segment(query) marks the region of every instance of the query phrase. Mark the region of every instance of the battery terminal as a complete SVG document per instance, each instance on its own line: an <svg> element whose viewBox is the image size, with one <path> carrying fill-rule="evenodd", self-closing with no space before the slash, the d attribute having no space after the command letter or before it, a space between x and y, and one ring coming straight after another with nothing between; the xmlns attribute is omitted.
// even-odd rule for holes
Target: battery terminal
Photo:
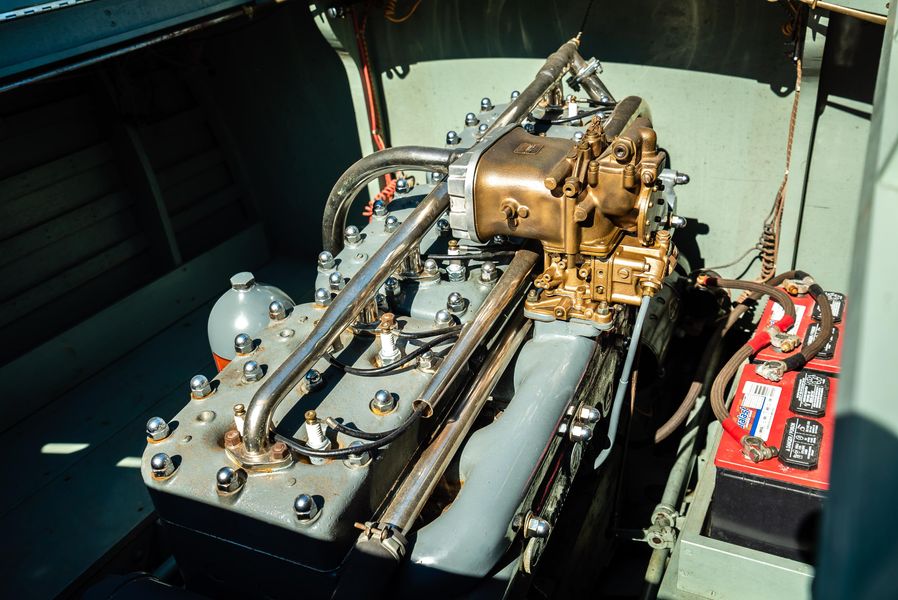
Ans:
<svg viewBox="0 0 898 600"><path fill-rule="evenodd" d="M774 446L768 446L764 440L757 436L747 435L742 437L741 441L742 449L742 453L744 457L754 463L757 463L774 458L779 454L778 448Z"/></svg>
<svg viewBox="0 0 898 600"><path fill-rule="evenodd" d="M803 295L808 293L810 287L816 282L811 276L807 276L801 279L788 279L783 282L782 286L785 291L792 296Z"/></svg>
<svg viewBox="0 0 898 600"><path fill-rule="evenodd" d="M787 353L796 349L800 344L800 339L797 335L781 331L776 325L772 325L766 329L766 330L770 338L771 345L783 352Z"/></svg>
<svg viewBox="0 0 898 600"><path fill-rule="evenodd" d="M769 381L777 382L782 379L787 370L787 366L784 361L775 360L773 361L766 361L757 365L755 370L758 375Z"/></svg>

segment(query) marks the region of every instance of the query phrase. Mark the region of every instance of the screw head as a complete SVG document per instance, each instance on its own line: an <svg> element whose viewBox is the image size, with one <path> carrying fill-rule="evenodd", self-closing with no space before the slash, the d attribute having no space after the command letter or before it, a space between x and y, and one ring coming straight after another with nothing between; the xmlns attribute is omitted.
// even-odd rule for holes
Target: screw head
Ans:
<svg viewBox="0 0 898 600"><path fill-rule="evenodd" d="M400 194L408 193L410 190L407 179L403 178L398 178L396 184L396 192Z"/></svg>
<svg viewBox="0 0 898 600"><path fill-rule="evenodd" d="M386 204L381 200L376 200L373 204L372 212L374 216L381 217L386 216L387 212L387 208Z"/></svg>
<svg viewBox="0 0 898 600"><path fill-rule="evenodd" d="M458 263L451 263L446 266L446 271L449 281L454 282L461 282L465 280L467 272L466 267L462 264Z"/></svg>
<svg viewBox="0 0 898 600"><path fill-rule="evenodd" d="M146 426L146 434L148 438L154 441L159 441L168 437L170 430L168 423L162 418L157 416L154 416L147 421Z"/></svg>
<svg viewBox="0 0 898 600"><path fill-rule="evenodd" d="M328 306L331 302L331 293L327 289L323 288L318 288L315 293L315 303L320 307L324 307Z"/></svg>
<svg viewBox="0 0 898 600"><path fill-rule="evenodd" d="M357 453L353 453L348 455L344 462L347 467L354 468L365 466L370 462L370 453L366 451L360 451ZM350 448L363 446L363 442L356 440L349 445Z"/></svg>
<svg viewBox="0 0 898 600"><path fill-rule="evenodd" d="M204 398L211 394L212 388L208 379L202 374L194 375L190 380L189 385L192 397L198 399Z"/></svg>
<svg viewBox="0 0 898 600"><path fill-rule="evenodd" d="M305 380L307 384L308 389L311 390L317 389L319 387L323 384L323 378L319 371L315 369L310 369L305 376Z"/></svg>
<svg viewBox="0 0 898 600"><path fill-rule="evenodd" d="M467 300L458 292L452 292L448 295L446 307L449 311L455 314L459 314L464 313L467 307Z"/></svg>
<svg viewBox="0 0 898 600"><path fill-rule="evenodd" d="M311 496L307 494L300 494L295 498L293 508L295 514L299 522L308 523L314 520L319 512L317 504Z"/></svg>
<svg viewBox="0 0 898 600"><path fill-rule="evenodd" d="M468 112L465 117L465 125L470 127L476 125L479 121L479 120L476 114L472 112Z"/></svg>
<svg viewBox="0 0 898 600"><path fill-rule="evenodd" d="M398 218L394 215L390 215L385 219L384 224L384 232L390 233L394 231L398 228L400 223Z"/></svg>
<svg viewBox="0 0 898 600"><path fill-rule="evenodd" d="M449 130L446 135L446 145L455 145L461 142L460 138L457 132L453 130Z"/></svg>
<svg viewBox="0 0 898 600"><path fill-rule="evenodd" d="M343 289L345 284L343 275L339 271L335 271L330 274L328 279L330 288L334 292L338 292Z"/></svg>
<svg viewBox="0 0 898 600"><path fill-rule="evenodd" d="M482 135L486 132L489 127L487 123L481 123L478 127L478 132L481 136Z"/></svg>
<svg viewBox="0 0 898 600"><path fill-rule="evenodd" d="M512 101L518 98L520 94L521 93L517 90L511 91L510 98Z"/></svg>
<svg viewBox="0 0 898 600"><path fill-rule="evenodd" d="M241 272L232 276L230 279L232 289L240 291L246 291L253 287L255 283L254 275L250 272Z"/></svg>
<svg viewBox="0 0 898 600"><path fill-rule="evenodd" d="M435 275L439 274L439 266L436 260L432 259L426 259L423 264L423 269L425 274L430 275Z"/></svg>
<svg viewBox="0 0 898 600"><path fill-rule="evenodd" d="M231 494L240 490L246 482L247 476L246 471L240 467L236 469L229 466L226 466L219 469L216 474L216 487L219 493L226 494Z"/></svg>
<svg viewBox="0 0 898 600"><path fill-rule="evenodd" d="M334 257L331 252L327 251L322 251L318 256L318 267L323 270L329 270L334 268L336 263Z"/></svg>
<svg viewBox="0 0 898 600"><path fill-rule="evenodd" d="M453 318L451 314L448 310L444 309L440 309L435 315L434 321L436 325L447 326L453 323Z"/></svg>
<svg viewBox="0 0 898 600"><path fill-rule="evenodd" d="M484 283L490 283L496 281L499 277L500 273L495 263L491 261L485 261L481 266L480 281Z"/></svg>
<svg viewBox="0 0 898 600"><path fill-rule="evenodd" d="M247 361L243 366L243 377L246 382L255 382L260 380L263 375L263 368L255 361Z"/></svg>
<svg viewBox="0 0 898 600"><path fill-rule="evenodd" d="M157 453L151 457L150 464L150 468L154 477L159 478L166 478L171 476L175 470L175 466L173 461L169 455L165 453Z"/></svg>
<svg viewBox="0 0 898 600"><path fill-rule="evenodd" d="M481 99L480 107L481 111L488 111L494 108L492 101L489 97L485 97Z"/></svg>
<svg viewBox="0 0 898 600"><path fill-rule="evenodd" d="M247 354L253 351L253 341L252 337L245 333L239 333L234 340L234 347L237 354Z"/></svg>
<svg viewBox="0 0 898 600"><path fill-rule="evenodd" d="M278 300L275 300L270 303L268 308L269 312L269 317L271 320L278 321L285 319L287 315L287 309L284 303Z"/></svg>
<svg viewBox="0 0 898 600"><path fill-rule="evenodd" d="M551 530L551 526L546 520L536 516L532 515L527 519L525 534L525 537L530 538L544 538L548 537Z"/></svg>
<svg viewBox="0 0 898 600"><path fill-rule="evenodd" d="M358 244L361 240L361 235L360 231L357 226L353 225L345 227L344 234L344 239L347 244Z"/></svg>
<svg viewBox="0 0 898 600"><path fill-rule="evenodd" d="M247 413L246 412L245 405L241 403L233 405L233 409L234 415L238 417L243 416Z"/></svg>
<svg viewBox="0 0 898 600"><path fill-rule="evenodd" d="M396 401L393 395L389 391L381 389L376 392L371 402L371 407L375 412L382 413L388 413L394 410L396 406Z"/></svg>

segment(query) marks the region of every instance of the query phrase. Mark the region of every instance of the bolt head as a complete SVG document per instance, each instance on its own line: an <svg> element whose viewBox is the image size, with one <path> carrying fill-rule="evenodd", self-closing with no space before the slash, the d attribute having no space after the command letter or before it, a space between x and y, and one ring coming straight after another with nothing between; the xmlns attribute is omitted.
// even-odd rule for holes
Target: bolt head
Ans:
<svg viewBox="0 0 898 600"><path fill-rule="evenodd" d="M671 215L669 219L670 224L671 228L680 229L685 228L688 223L687 218L677 215Z"/></svg>
<svg viewBox="0 0 898 600"><path fill-rule="evenodd" d="M271 447L270 453L273 460L283 460L287 459L290 455L289 448L284 442L279 441L274 443Z"/></svg>
<svg viewBox="0 0 898 600"><path fill-rule="evenodd" d="M493 103L489 97L483 97L480 104L481 111L488 111L493 109Z"/></svg>
<svg viewBox="0 0 898 600"><path fill-rule="evenodd" d="M285 319L287 315L287 309L284 303L278 300L275 300L269 304L268 311L269 309L269 318L272 320L279 321Z"/></svg>
<svg viewBox="0 0 898 600"><path fill-rule="evenodd" d="M236 469L228 466L219 469L216 474L216 487L219 492L223 494L229 494L237 492L242 488L246 481L247 475L245 470L241 468Z"/></svg>
<svg viewBox="0 0 898 600"><path fill-rule="evenodd" d="M442 309L437 311L435 315L434 321L436 325L447 326L453 323L453 318L450 312L446 309Z"/></svg>
<svg viewBox="0 0 898 600"><path fill-rule="evenodd" d="M449 281L454 282L461 282L465 280L467 271L465 266L463 264L455 263L451 263L446 266L446 271Z"/></svg>
<svg viewBox="0 0 898 600"><path fill-rule="evenodd" d="M429 179L431 183L438 183L444 176L444 174L439 172L431 172L429 175Z"/></svg>
<svg viewBox="0 0 898 600"><path fill-rule="evenodd" d="M544 538L548 537L551 530L550 524L544 519L535 516L531 516L527 520L527 524L525 533L525 537L534 538Z"/></svg>
<svg viewBox="0 0 898 600"><path fill-rule="evenodd" d="M239 432L235 429L231 429L224 434L223 443L224 441L224 447L228 449L232 449L238 447L241 441L241 436Z"/></svg>
<svg viewBox="0 0 898 600"><path fill-rule="evenodd" d="M386 204L381 200L376 200L373 204L373 212L374 216L381 217L386 216L387 212L387 208Z"/></svg>
<svg viewBox="0 0 898 600"><path fill-rule="evenodd" d="M396 184L396 192L402 194L409 192L410 190L408 182L405 178L398 178Z"/></svg>
<svg viewBox="0 0 898 600"><path fill-rule="evenodd" d="M361 240L361 235L360 231L357 226L353 225L345 227L344 234L344 239L347 244L358 244Z"/></svg>
<svg viewBox="0 0 898 600"><path fill-rule="evenodd" d="M371 402L371 407L378 412L383 413L388 413L395 409L396 405L396 402L393 394L386 390L381 389L376 392Z"/></svg>
<svg viewBox="0 0 898 600"><path fill-rule="evenodd" d="M468 112L465 117L465 126L473 126L477 124L479 120L476 114L472 112Z"/></svg>
<svg viewBox="0 0 898 600"><path fill-rule="evenodd" d="M335 261L334 257L331 252L327 251L322 251L318 256L318 266L323 270L327 270L335 268Z"/></svg>
<svg viewBox="0 0 898 600"><path fill-rule="evenodd" d="M398 218L394 215L390 215L385 219L384 224L384 232L390 233L394 231L398 228L400 223Z"/></svg>
<svg viewBox="0 0 898 600"><path fill-rule="evenodd" d="M295 498L293 508L295 515L300 522L310 522L315 519L318 513L318 506L312 497L307 494L300 494Z"/></svg>
<svg viewBox="0 0 898 600"><path fill-rule="evenodd" d="M263 368L255 361L247 361L243 366L243 377L246 382L255 382L260 380L263 375Z"/></svg>
<svg viewBox="0 0 898 600"><path fill-rule="evenodd" d="M323 288L318 288L315 293L315 303L319 306L328 306L331 301L331 294L327 289Z"/></svg>
<svg viewBox="0 0 898 600"><path fill-rule="evenodd" d="M154 441L159 441L168 437L170 430L168 423L160 417L156 416L149 419L146 424L146 434L148 438Z"/></svg>
<svg viewBox="0 0 898 600"><path fill-rule="evenodd" d="M232 276L230 279L232 289L240 291L246 291L253 287L255 283L254 275L250 272L241 272Z"/></svg>
<svg viewBox="0 0 898 600"><path fill-rule="evenodd" d="M580 131L576 131L572 137L572 140L578 143L583 139L584 135L584 133Z"/></svg>
<svg viewBox="0 0 898 600"><path fill-rule="evenodd" d="M370 453L366 451L359 451L361 452L351 454L344 460L344 464L349 467L361 467L367 465L370 461ZM350 448L363 446L363 442L356 440L349 445Z"/></svg>
<svg viewBox="0 0 898 600"><path fill-rule="evenodd" d="M428 351L418 356L418 367L424 370L433 369L435 366L437 360L436 355L433 351Z"/></svg>
<svg viewBox="0 0 898 600"><path fill-rule="evenodd" d="M512 101L518 98L520 94L521 93L517 90L511 91L510 98Z"/></svg>
<svg viewBox="0 0 898 600"><path fill-rule="evenodd" d="M319 371L315 369L311 369L306 373L305 378L306 382L309 389L313 390L319 387L323 382L323 378Z"/></svg>
<svg viewBox="0 0 898 600"><path fill-rule="evenodd" d="M455 145L460 143L460 138L457 132L453 130L449 130L446 135L446 145Z"/></svg>
<svg viewBox="0 0 898 600"><path fill-rule="evenodd" d="M448 220L444 218L437 219L437 228L440 233L446 233L450 232L451 228L450 224Z"/></svg>
<svg viewBox="0 0 898 600"><path fill-rule="evenodd" d="M234 347L237 354L247 354L253 351L253 341L252 337L245 333L239 333L234 340Z"/></svg>
<svg viewBox="0 0 898 600"><path fill-rule="evenodd" d="M481 123L478 127L478 132L481 136L482 135L486 132L489 127L487 123Z"/></svg>
<svg viewBox="0 0 898 600"><path fill-rule="evenodd" d="M151 457L150 464L150 468L154 477L161 478L166 478L170 476L174 473L175 467L174 462L168 454L162 453L157 453Z"/></svg>
<svg viewBox="0 0 898 600"><path fill-rule="evenodd" d="M233 405L233 411L235 416L244 416L246 412L245 405L241 403Z"/></svg>
<svg viewBox="0 0 898 600"><path fill-rule="evenodd" d="M387 293L394 296L398 295L401 291L401 285L398 279L393 277L389 277L385 282L385 286Z"/></svg>
<svg viewBox="0 0 898 600"><path fill-rule="evenodd" d="M191 378L189 385L192 397L199 399L204 398L211 394L212 390L209 380L203 374L198 374Z"/></svg>

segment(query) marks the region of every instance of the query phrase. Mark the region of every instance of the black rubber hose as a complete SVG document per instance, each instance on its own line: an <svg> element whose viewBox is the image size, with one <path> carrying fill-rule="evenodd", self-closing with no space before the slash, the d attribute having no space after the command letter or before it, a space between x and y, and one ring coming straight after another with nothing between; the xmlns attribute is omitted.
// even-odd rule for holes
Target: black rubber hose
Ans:
<svg viewBox="0 0 898 600"><path fill-rule="evenodd" d="M322 221L322 237L324 249L335 255L343 248L343 233L348 213L354 199L369 182L382 175L401 170L420 170L430 172L447 173L449 164L459 156L460 152L450 149L413 146L406 146L385 149L364 157L349 167L337 181L327 200Z"/></svg>

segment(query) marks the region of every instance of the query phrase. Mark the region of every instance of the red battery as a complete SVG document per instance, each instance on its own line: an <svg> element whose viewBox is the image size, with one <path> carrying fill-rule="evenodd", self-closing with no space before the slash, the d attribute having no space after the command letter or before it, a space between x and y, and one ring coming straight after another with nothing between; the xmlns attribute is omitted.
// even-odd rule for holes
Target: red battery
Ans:
<svg viewBox="0 0 898 600"><path fill-rule="evenodd" d="M819 331L820 323L816 318L815 301L811 295L793 297L796 313L796 323L788 332L798 336L801 341L801 346L789 353L784 353L772 346L762 349L754 358L755 363L775 360L782 360L800 351L801 347L813 341L813 336ZM841 325L844 321L847 305L845 295L834 292L827 292L833 312L835 324L831 343L803 368L833 374L838 374L843 342ZM781 306L771 299L767 304L759 322L759 330L779 321L784 314Z"/></svg>
<svg viewBox="0 0 898 600"><path fill-rule="evenodd" d="M838 384L835 377L807 370L787 373L780 382L768 381L755 374L751 365L743 369L733 401L730 413L747 435L755 435L781 451L777 458L755 463L743 457L741 443L726 434L721 438L714 464L719 468L753 475L763 478L821 490L828 489L833 436L835 404Z"/></svg>

